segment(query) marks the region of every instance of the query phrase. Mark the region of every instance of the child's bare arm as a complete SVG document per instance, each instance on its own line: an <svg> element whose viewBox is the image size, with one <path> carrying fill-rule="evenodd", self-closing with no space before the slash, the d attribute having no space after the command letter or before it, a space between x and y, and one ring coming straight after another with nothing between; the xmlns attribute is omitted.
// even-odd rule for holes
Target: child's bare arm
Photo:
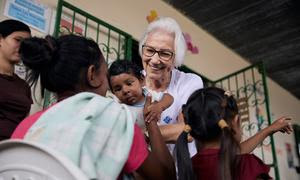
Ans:
<svg viewBox="0 0 300 180"><path fill-rule="evenodd" d="M149 134L149 138L151 147L151 151L148 156L142 164L137 170L137 174L138 173L145 179L176 179L176 174L175 165L172 157L168 149L167 148L159 129L158 124L154 121L152 121L146 124Z"/></svg>
<svg viewBox="0 0 300 180"><path fill-rule="evenodd" d="M290 122L291 118L285 117L281 117L273 122L271 125L263 129L245 141L241 143L241 153L243 154L252 152L257 146L258 145L263 142L264 139L268 136L279 131L283 132L281 133L286 133L290 134L292 132L292 128Z"/></svg>
<svg viewBox="0 0 300 180"><path fill-rule="evenodd" d="M150 121L154 120L158 121L160 118L162 112L166 109L172 104L174 99L173 98L170 94L166 93L165 93L160 101L149 104L151 105L145 106L146 110L146 115L145 120L146 122L150 122Z"/></svg>
<svg viewBox="0 0 300 180"><path fill-rule="evenodd" d="M174 100L173 96L168 93L164 93L163 97L162 98L158 103L157 101L157 105L158 105L164 110L171 106Z"/></svg>

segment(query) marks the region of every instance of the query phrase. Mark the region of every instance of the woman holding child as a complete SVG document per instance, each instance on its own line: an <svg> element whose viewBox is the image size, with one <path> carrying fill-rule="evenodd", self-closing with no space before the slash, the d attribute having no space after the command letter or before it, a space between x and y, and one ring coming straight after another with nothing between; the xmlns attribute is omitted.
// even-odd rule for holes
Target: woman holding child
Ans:
<svg viewBox="0 0 300 180"><path fill-rule="evenodd" d="M181 107L185 104L192 93L199 89L203 88L203 83L200 77L191 73L185 73L175 69L180 66L183 62L186 49L186 46L182 31L177 23L174 19L167 17L163 17L149 24L139 44L139 52L142 58L142 61L145 72L145 84L148 89L160 92L169 93L174 98L172 105L163 111L159 123L161 132L166 143L173 143L168 145L169 150L174 153L174 143L184 128L183 118L181 115ZM260 131L256 135L241 143L241 153L249 153L253 151L259 143L260 143L269 135L279 130L289 133L291 132L291 127L289 122L290 118L282 117L274 122L271 126ZM197 152L194 142L188 144L190 156L194 156Z"/></svg>
<svg viewBox="0 0 300 180"><path fill-rule="evenodd" d="M183 128L184 123L178 123L178 116L181 111L181 106L186 103L187 99L194 91L203 87L203 83L200 77L194 74L182 72L176 69L183 64L186 48L186 43L182 32L178 24L174 19L166 17L167 18L161 18L149 24L139 44L139 51L141 56L144 69L146 74L145 79L145 84L148 89L155 91L168 93L173 96L174 100L172 105L161 113L161 118L159 122L161 131L164 138L167 143L174 143L181 132ZM195 146L189 145L191 154L194 155L196 152ZM174 148L174 144L168 144L169 150L172 152Z"/></svg>

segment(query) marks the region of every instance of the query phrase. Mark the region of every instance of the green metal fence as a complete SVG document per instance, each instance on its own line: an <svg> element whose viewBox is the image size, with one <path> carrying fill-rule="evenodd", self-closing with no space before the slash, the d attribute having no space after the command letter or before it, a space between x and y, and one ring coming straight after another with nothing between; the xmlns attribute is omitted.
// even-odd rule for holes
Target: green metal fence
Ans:
<svg viewBox="0 0 300 180"><path fill-rule="evenodd" d="M101 49L105 55L107 61L113 60L118 58L127 59L131 59L131 51L132 37L125 32L111 25L72 5L62 0L58 1L57 9L56 22L55 27L54 36L59 36L60 34L71 33L80 34L80 35L94 39L99 45Z"/></svg>
<svg viewBox="0 0 300 180"><path fill-rule="evenodd" d="M64 34L71 34L69 33L78 34L92 39L97 42L108 64L112 62L117 59L131 59L132 54L132 36L117 28L101 20L82 10L77 8L69 3L62 0L58 0L56 19L54 32L53 36L57 37ZM44 102L44 107L47 107L51 104L56 101L55 95L45 91Z"/></svg>
<svg viewBox="0 0 300 180"><path fill-rule="evenodd" d="M211 82L212 85L231 91L235 96L238 102L242 125L241 125L243 132L243 139L246 139L251 136L258 132L263 128L271 124L271 120L269 104L269 99L266 78L265 68L263 63L259 63L246 68L240 70L227 76L215 81ZM276 180L280 180L279 174L279 170L277 164L276 150L275 148L273 136L269 136L254 151L255 154L260 157L263 161L271 166L275 176Z"/></svg>

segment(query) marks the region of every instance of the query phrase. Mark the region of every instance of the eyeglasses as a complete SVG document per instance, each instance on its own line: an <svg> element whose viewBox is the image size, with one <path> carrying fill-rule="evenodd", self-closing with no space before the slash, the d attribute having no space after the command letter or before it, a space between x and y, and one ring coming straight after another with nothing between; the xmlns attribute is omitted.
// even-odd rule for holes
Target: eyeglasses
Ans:
<svg viewBox="0 0 300 180"><path fill-rule="evenodd" d="M159 58L163 60L168 61L173 57L174 54L175 53L169 50L160 50L158 51L152 47L145 45L143 45L142 48L142 52L145 56L150 57L154 56L156 52L158 54Z"/></svg>

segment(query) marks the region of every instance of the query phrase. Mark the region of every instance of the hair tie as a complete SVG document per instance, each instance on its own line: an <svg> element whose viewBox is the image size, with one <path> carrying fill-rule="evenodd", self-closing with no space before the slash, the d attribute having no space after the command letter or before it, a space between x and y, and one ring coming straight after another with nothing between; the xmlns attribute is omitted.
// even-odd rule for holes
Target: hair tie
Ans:
<svg viewBox="0 0 300 180"><path fill-rule="evenodd" d="M232 92L228 90L224 92L224 95L228 96L226 97L231 97L232 96Z"/></svg>
<svg viewBox="0 0 300 180"><path fill-rule="evenodd" d="M224 119L220 119L222 120L219 120L218 125L221 129L224 129L225 127L229 127L227 123Z"/></svg>
<svg viewBox="0 0 300 180"><path fill-rule="evenodd" d="M185 123L184 132L189 133L191 132L191 128L190 125L186 124Z"/></svg>

